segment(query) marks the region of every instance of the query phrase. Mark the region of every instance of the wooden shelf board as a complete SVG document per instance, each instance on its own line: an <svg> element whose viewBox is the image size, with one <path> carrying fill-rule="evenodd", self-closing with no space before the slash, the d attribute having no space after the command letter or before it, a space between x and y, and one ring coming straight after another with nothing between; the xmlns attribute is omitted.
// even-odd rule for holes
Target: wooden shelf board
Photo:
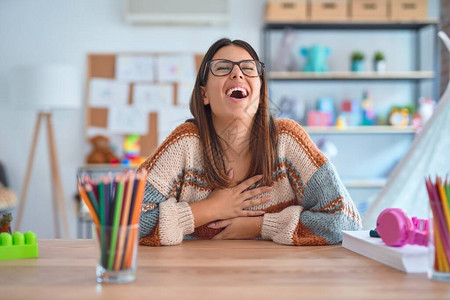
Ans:
<svg viewBox="0 0 450 300"><path fill-rule="evenodd" d="M340 72L268 72L268 78L271 80L414 80L433 79L435 75L433 71L421 71L399 72L388 72L384 73L372 72L347 72L344 71Z"/></svg>
<svg viewBox="0 0 450 300"><path fill-rule="evenodd" d="M362 126L348 127L344 129L338 128L334 126L330 127L308 126L302 126L309 134L414 134L416 131L414 127L410 126L403 127L374 125L376 126Z"/></svg>

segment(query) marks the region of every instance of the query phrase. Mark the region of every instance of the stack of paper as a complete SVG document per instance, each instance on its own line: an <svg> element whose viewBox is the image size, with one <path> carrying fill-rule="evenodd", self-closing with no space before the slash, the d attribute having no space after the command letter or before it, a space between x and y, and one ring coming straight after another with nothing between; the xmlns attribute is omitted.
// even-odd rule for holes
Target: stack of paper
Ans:
<svg viewBox="0 0 450 300"><path fill-rule="evenodd" d="M392 247L386 246L380 238L373 238L369 236L369 230L365 231L342 231L343 237L342 246L352 251L402 271L408 273L422 273L427 271L429 263L428 256L428 248L426 247L415 245L406 245L402 247Z"/></svg>

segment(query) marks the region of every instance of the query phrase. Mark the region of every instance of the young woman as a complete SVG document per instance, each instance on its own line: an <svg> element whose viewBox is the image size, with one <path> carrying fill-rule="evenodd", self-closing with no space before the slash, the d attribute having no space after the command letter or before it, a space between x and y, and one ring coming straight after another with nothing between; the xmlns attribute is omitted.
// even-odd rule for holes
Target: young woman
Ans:
<svg viewBox="0 0 450 300"><path fill-rule="evenodd" d="M265 69L253 48L246 41L222 39L214 43L207 52L201 64L191 98L190 109L194 118L177 127L155 152L139 167L148 171L148 176L140 222L140 243L144 245L173 245L181 243L183 239L250 239L261 238L288 245L318 245L335 244L342 240L341 230L356 230L361 228L360 217L334 167L316 147L302 127L292 120L284 119L274 120L269 114L269 103Z"/></svg>

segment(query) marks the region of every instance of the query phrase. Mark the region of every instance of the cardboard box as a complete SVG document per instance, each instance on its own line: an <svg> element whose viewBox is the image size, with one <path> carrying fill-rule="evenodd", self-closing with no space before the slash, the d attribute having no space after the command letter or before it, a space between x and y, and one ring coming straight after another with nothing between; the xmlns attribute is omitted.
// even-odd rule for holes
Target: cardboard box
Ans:
<svg viewBox="0 0 450 300"><path fill-rule="evenodd" d="M311 0L311 21L344 21L348 20L348 0Z"/></svg>
<svg viewBox="0 0 450 300"><path fill-rule="evenodd" d="M352 20L388 20L388 0L352 0L351 3L350 15Z"/></svg>
<svg viewBox="0 0 450 300"><path fill-rule="evenodd" d="M427 0L391 0L390 13L391 17L389 18L392 20L398 20L402 21L411 20L425 20L428 18L427 5Z"/></svg>
<svg viewBox="0 0 450 300"><path fill-rule="evenodd" d="M266 7L266 11L265 18L266 22L298 22L307 20L307 4L306 0L276 1L272 0L267 2Z"/></svg>

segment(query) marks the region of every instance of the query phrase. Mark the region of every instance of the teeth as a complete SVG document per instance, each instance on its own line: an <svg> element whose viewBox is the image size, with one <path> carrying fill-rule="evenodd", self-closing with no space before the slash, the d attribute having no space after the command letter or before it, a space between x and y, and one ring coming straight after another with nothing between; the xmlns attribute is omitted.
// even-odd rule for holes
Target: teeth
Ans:
<svg viewBox="0 0 450 300"><path fill-rule="evenodd" d="M228 90L226 94L228 95L226 96L231 96L231 94L235 91L241 91L243 94L245 98L247 96L247 92L244 88L238 87L234 87L236 88L232 88Z"/></svg>

